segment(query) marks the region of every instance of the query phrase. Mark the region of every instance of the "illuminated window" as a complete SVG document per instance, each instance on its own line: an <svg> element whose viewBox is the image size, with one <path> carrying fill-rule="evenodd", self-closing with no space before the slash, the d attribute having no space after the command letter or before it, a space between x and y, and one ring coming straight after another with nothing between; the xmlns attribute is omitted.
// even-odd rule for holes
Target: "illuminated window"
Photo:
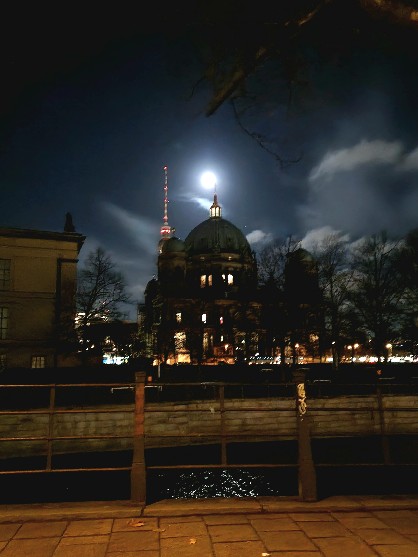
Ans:
<svg viewBox="0 0 418 557"><path fill-rule="evenodd" d="M174 341L176 353L177 352L186 348L186 336L185 332L181 331L180 332L176 332L174 335Z"/></svg>
<svg viewBox="0 0 418 557"><path fill-rule="evenodd" d="M203 349L205 353L208 351L209 347L209 333L207 332L205 332L203 336Z"/></svg>
<svg viewBox="0 0 418 557"><path fill-rule="evenodd" d="M220 325L223 325L224 320L222 316L219 318Z"/></svg>
<svg viewBox="0 0 418 557"><path fill-rule="evenodd" d="M46 357L44 356L32 356L31 361L31 368L45 368L46 361Z"/></svg>
<svg viewBox="0 0 418 557"><path fill-rule="evenodd" d="M7 338L8 325L9 311L7 307L0 307L0 339L3 339L2 340Z"/></svg>
<svg viewBox="0 0 418 557"><path fill-rule="evenodd" d="M202 323L206 323L207 319L207 314L205 313L203 313L201 317L201 319Z"/></svg>
<svg viewBox="0 0 418 557"><path fill-rule="evenodd" d="M212 275L208 275L208 286L212 286Z"/></svg>
<svg viewBox="0 0 418 557"><path fill-rule="evenodd" d="M200 278L200 287L203 288L206 286L206 275L201 275Z"/></svg>
<svg viewBox="0 0 418 557"><path fill-rule="evenodd" d="M228 275L222 274L222 278L225 283L226 281L228 285L232 285L233 283L233 275L229 273Z"/></svg>
<svg viewBox="0 0 418 557"><path fill-rule="evenodd" d="M177 312L176 315L176 321L177 323L181 323L182 317L181 312Z"/></svg>
<svg viewBox="0 0 418 557"><path fill-rule="evenodd" d="M9 290L10 286L10 274L11 260L9 259L0 259L0 290Z"/></svg>

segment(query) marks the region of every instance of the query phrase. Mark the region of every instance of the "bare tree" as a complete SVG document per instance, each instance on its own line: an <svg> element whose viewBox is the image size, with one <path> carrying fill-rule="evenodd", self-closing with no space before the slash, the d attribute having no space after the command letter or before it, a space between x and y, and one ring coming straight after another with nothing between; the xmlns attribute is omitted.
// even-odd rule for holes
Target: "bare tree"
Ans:
<svg viewBox="0 0 418 557"><path fill-rule="evenodd" d="M351 301L366 331L372 338L376 355L379 360L387 359L386 343L391 339L393 335L398 333L401 326L401 318L404 313L405 291L405 284L399 268L399 258L401 243L389 241L387 235L383 232L364 240L355 250L353 254L353 289L351 295Z"/></svg>
<svg viewBox="0 0 418 557"><path fill-rule="evenodd" d="M352 277L352 272L349 268L347 245L346 239L335 233L324 238L313 251L318 263L319 283L322 293L325 333L330 342L333 360L333 369L338 370L340 358L341 360L342 338L346 328L347 308Z"/></svg>
<svg viewBox="0 0 418 557"><path fill-rule="evenodd" d="M121 310L121 304L132 303L126 291L125 279L121 273L116 270L115 265L110 256L103 249L99 247L88 255L85 265L79 272L77 294L77 305L78 317L77 321L83 353L88 349L88 329L91 324L103 322L121 318L124 314Z"/></svg>

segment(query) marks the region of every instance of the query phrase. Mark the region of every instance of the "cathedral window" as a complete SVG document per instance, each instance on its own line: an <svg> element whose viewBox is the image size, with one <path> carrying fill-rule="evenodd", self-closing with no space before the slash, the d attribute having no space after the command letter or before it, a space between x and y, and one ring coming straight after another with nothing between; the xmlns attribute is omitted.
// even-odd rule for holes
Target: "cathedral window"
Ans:
<svg viewBox="0 0 418 557"><path fill-rule="evenodd" d="M226 274L228 275L222 274L222 278L224 282L225 282L229 285L232 285L233 283L233 275L230 273Z"/></svg>
<svg viewBox="0 0 418 557"><path fill-rule="evenodd" d="M185 331L175 332L174 337L175 351L177 352L186 348L186 335Z"/></svg>
<svg viewBox="0 0 418 557"><path fill-rule="evenodd" d="M206 275L204 274L200 276L200 286L201 288L205 288L207 286L212 286L212 284L213 280L212 275Z"/></svg>

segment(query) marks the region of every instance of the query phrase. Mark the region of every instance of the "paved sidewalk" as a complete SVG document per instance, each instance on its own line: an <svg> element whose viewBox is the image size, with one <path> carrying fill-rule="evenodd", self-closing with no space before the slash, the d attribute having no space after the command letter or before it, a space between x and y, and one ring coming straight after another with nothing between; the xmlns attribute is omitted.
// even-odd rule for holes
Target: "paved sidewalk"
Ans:
<svg viewBox="0 0 418 557"><path fill-rule="evenodd" d="M332 497L313 503L304 503L296 498L281 497L183 500L164 500L144 507L125 501L30 505L0 505L0 557L248 557L413 557L418 555L418 496L368 497L354 496L350 497Z"/></svg>

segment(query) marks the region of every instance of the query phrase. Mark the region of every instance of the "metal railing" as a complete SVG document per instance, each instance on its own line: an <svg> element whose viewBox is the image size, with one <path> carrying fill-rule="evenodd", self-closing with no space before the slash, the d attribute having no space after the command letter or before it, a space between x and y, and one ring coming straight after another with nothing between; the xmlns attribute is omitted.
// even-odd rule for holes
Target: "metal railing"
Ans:
<svg viewBox="0 0 418 557"><path fill-rule="evenodd" d="M298 468L300 493L305 500L316 499L315 467L333 465L328 462L313 461L311 445L312 441L311 431L312 421L310 401L343 392L350 392L349 385L337 386L331 384L305 385L303 376L290 383L281 384L197 383L146 383L146 374L138 371L133 382L92 383L10 384L0 385L0 392L3 398L0 420L7 417L22 416L26 419L44 416L44 430L38 434L5 436L0 437L0 453L2 443L16 444L35 443L42 446L43 466L22 469L17 466L0 470L0 475L109 471L125 471L130 473L130 494L133 501L146 502L147 471L196 468ZM219 462L211 462L171 464L163 463L151 464L146 462L146 447L154 440L171 440L174 447L180 436L178 432L162 431L154 432L146 426L146 418L166 412L165 403L177 403L170 410L172 420L182 411L188 424L193 416L202 415L200 422L204 423L206 411L190 403L185 411L185 403L198 400L213 403L210 413L218 417L219 429L215 432L194 431L189 428L186 436L191 445L217 443L220 447ZM356 385L354 390L362 396L374 396L377 403L352 406L327 405L321 408L321 412L337 414L355 410L356 414L377 413L379 417L379 430L384 466L392 463L385 414L392 412L417 412L418 407L383 406L381 395L400 391L392 385ZM56 462L58 457L63 455L63 443L67 444L64 453L80 452L80 445L86 442L108 442L107 451L111 445L128 447L131 460L124 465L98 466L66 466ZM228 448L238 441L252 443L265 440L280 442L291 438L298 444L291 462L251 462L250 457L245 461L235 462L228 456ZM109 416L123 413L132 426L129 432L57 434L57 420L61 415L84 416L99 414ZM283 413L293 416L295 430L290 434L266 432L230 431L227 418L229 412L244 413L249 416L264 412ZM274 401L286 401L282 406L261 408L256 399L262 397ZM254 404L228 406L229 399L254 400ZM308 404L303 411L306 395ZM358 465L367 466L367 461Z"/></svg>

